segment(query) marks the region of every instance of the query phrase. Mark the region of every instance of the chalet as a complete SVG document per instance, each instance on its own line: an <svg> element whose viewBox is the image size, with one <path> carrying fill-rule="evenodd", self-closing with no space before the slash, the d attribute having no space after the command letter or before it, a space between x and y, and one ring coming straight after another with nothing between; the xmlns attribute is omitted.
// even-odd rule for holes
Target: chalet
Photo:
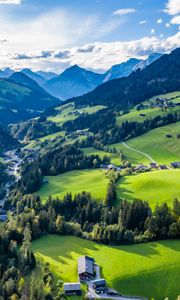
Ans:
<svg viewBox="0 0 180 300"><path fill-rule="evenodd" d="M65 295L69 296L74 295L81 296L82 294L81 286L80 283L64 283L63 287Z"/></svg>
<svg viewBox="0 0 180 300"><path fill-rule="evenodd" d="M82 282L82 280L93 279L94 275L94 267L95 263L94 259L88 256L83 256L78 258L78 272L79 278Z"/></svg>
<svg viewBox="0 0 180 300"><path fill-rule="evenodd" d="M92 281L92 285L94 290L95 290L96 293L106 293L108 291L106 283L106 280L104 279L100 279Z"/></svg>
<svg viewBox="0 0 180 300"><path fill-rule="evenodd" d="M143 165L143 164L139 165L134 168L134 171L139 172L137 171L141 172L139 171L144 171L148 170L148 167Z"/></svg>
<svg viewBox="0 0 180 300"><path fill-rule="evenodd" d="M168 169L169 168L165 165L161 164L159 165L159 169L164 170Z"/></svg>
<svg viewBox="0 0 180 300"><path fill-rule="evenodd" d="M112 170L117 171L121 171L121 167L116 166L112 164L108 164L110 165L101 165L100 168L106 170Z"/></svg>
<svg viewBox="0 0 180 300"><path fill-rule="evenodd" d="M172 164L171 162L171 167L176 168L180 168L180 162L173 162Z"/></svg>
<svg viewBox="0 0 180 300"><path fill-rule="evenodd" d="M155 162L151 162L150 165L151 170L152 169L156 169L157 167L157 163Z"/></svg>

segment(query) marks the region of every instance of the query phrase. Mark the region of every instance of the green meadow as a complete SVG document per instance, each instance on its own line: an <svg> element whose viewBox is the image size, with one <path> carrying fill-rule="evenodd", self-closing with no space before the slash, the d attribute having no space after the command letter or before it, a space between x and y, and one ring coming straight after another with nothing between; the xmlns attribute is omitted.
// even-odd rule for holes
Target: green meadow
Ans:
<svg viewBox="0 0 180 300"><path fill-rule="evenodd" d="M151 98L147 101L155 100L157 98L161 98L168 99L175 103L178 102L180 102L180 91L176 91L174 92L173 92L165 94L161 94L157 96Z"/></svg>
<svg viewBox="0 0 180 300"><path fill-rule="evenodd" d="M142 122L147 119L152 119L158 116L162 116L161 117L169 114L170 113L176 113L174 112L180 113L180 108L178 107L174 107L176 108L172 108L165 111L163 111L158 108L151 108L138 111L135 109L131 110L128 114L125 114L121 116L117 117L117 125L121 126L120 125L124 122L127 121L131 122L130 121ZM143 114L146 116L141 116L141 114Z"/></svg>
<svg viewBox="0 0 180 300"><path fill-rule="evenodd" d="M121 163L120 156L119 154L115 154L99 150L96 149L92 147L88 147L90 148L84 148L83 151L85 155L89 156L94 155L99 155L103 160L104 156L108 156L111 160L111 163L116 165L120 165Z"/></svg>
<svg viewBox="0 0 180 300"><path fill-rule="evenodd" d="M70 103L60 107L58 107L58 113L56 116L50 117L47 119L55 123L62 124L68 121L76 119L79 115L83 113L92 114L104 108L105 107L100 105L89 107L91 106L88 106L84 108L80 109L76 109L74 105L74 103Z"/></svg>
<svg viewBox="0 0 180 300"><path fill-rule="evenodd" d="M156 204L160 204L164 202L171 206L174 199L176 198L180 199L180 170L158 170L160 171L155 171L143 173L135 174L130 176L126 176L120 179L117 185L117 191L119 199L125 199L130 200L137 199L141 199L145 201L148 201L151 207L154 208Z"/></svg>
<svg viewBox="0 0 180 300"><path fill-rule="evenodd" d="M61 279L65 282L77 282L77 260L80 255L88 255L94 257L96 262L101 268L101 276L105 278L109 286L117 290L121 293L127 295L134 295L147 297L148 299L163 300L166 296L170 300L175 300L180 293L179 287L180 277L180 241L175 240L169 241L156 242L127 246L112 247L73 237L69 237L50 235L41 238L33 242L32 248L39 263L43 264L47 262L50 264L50 268L56 279Z"/></svg>
<svg viewBox="0 0 180 300"><path fill-rule="evenodd" d="M53 195L53 198L58 197L62 199L67 193L72 192L72 196L73 195L83 192L83 191L90 192L95 199L99 200L103 200L105 197L108 183L108 179L106 177L104 172L99 170L77 170L65 173L56 176L48 176L44 178L49 182L42 186L38 193L43 201L46 201L49 195Z"/></svg>
<svg viewBox="0 0 180 300"><path fill-rule="evenodd" d="M177 137L178 134L180 134L180 122L161 127L150 131L138 137L128 140L126 143L129 147L144 152L152 157L154 161L160 164L168 164L175 161L180 161L180 138ZM148 163L151 161L147 157L141 154L126 148L124 146L121 142L116 144L110 145L110 147L114 147L118 149L123 151L129 161L130 161L134 164L144 163ZM170 135L173 137L169 138L165 135Z"/></svg>

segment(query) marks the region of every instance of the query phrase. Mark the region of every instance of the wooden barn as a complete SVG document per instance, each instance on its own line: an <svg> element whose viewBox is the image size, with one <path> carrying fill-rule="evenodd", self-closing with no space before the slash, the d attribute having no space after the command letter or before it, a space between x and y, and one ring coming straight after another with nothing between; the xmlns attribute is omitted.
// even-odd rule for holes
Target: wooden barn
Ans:
<svg viewBox="0 0 180 300"><path fill-rule="evenodd" d="M64 292L67 296L76 295L81 296L82 294L81 286L80 283L64 283L63 288L64 288Z"/></svg>

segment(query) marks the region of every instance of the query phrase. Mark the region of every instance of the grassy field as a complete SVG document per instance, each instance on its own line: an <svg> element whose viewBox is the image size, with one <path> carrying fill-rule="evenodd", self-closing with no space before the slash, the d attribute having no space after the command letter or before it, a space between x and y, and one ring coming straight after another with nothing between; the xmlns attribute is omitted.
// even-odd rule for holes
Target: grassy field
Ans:
<svg viewBox="0 0 180 300"><path fill-rule="evenodd" d="M152 108L146 109L139 111L138 111L135 109L132 110L127 114L117 117L117 124L120 126L123 122L127 121L131 121L142 122L147 119L151 119L156 117L157 116L161 116L161 117L166 115L170 113L173 113L178 112L180 115L180 109L179 107L175 107L175 108L168 109L167 111L163 111L157 108ZM146 116L140 116L140 114L144 114Z"/></svg>
<svg viewBox="0 0 180 300"><path fill-rule="evenodd" d="M92 147L88 147L90 148L84 148L83 151L85 155L89 156L94 155L99 155L102 159L105 155L106 156L110 157L111 161L112 164L119 165L121 164L120 157L120 155L118 154L113 154L111 153L98 150Z"/></svg>
<svg viewBox="0 0 180 300"><path fill-rule="evenodd" d="M151 98L147 101L154 100L157 98L161 98L168 99L175 103L180 102L180 91L177 91L169 93L165 94L162 94Z"/></svg>
<svg viewBox="0 0 180 300"><path fill-rule="evenodd" d="M60 107L57 109L59 112L56 116L52 117L50 117L47 119L55 123L62 124L68 121L76 119L80 114L85 113L91 114L96 112L104 108L104 106L99 106L101 105L95 106L91 106L93 107L88 106L84 108L80 109L76 109L74 106L74 103L70 103Z"/></svg>
<svg viewBox="0 0 180 300"><path fill-rule="evenodd" d="M56 133L45 136L41 138L38 139L42 142L49 140L50 141L56 139L57 137L61 137L65 136L65 131L59 131L61 132L56 132Z"/></svg>
<svg viewBox="0 0 180 300"><path fill-rule="evenodd" d="M180 139L178 139L176 135L180 133L180 122L177 123L158 128L150 131L140 136L133 139L127 141L128 146L137 150L142 151L146 153L152 157L157 163L166 163L168 164L175 161L180 161ZM148 158L139 153L135 152L124 147L122 143L114 144L109 146L114 147L118 149L123 151L126 156L128 160L135 164L144 163L149 163ZM172 138L167 138L166 135L172 135Z"/></svg>
<svg viewBox="0 0 180 300"><path fill-rule="evenodd" d="M162 111L161 109L157 108L151 108L138 111L136 109L132 109L129 113L122 116L117 117L117 123L119 126L125 121L135 121L142 122L146 119L150 119L160 115L160 116L164 116L168 114L168 113L172 113L176 112L180 113L180 108L178 107L173 107L175 108L171 108L166 111ZM175 91L175 92L164 94L158 95L149 99L144 102L144 104L148 104L150 101L154 101L158 98L161 98L168 99L172 102L175 103L179 103L180 101L180 91ZM145 114L145 116L140 116L140 114Z"/></svg>
<svg viewBox="0 0 180 300"><path fill-rule="evenodd" d="M170 207L174 198L180 198L180 170L161 170L159 171L147 172L124 177L118 182L117 187L117 191L119 199L123 199L132 200L138 198L148 202L153 209L157 203L159 204L165 202L167 202Z"/></svg>
<svg viewBox="0 0 180 300"><path fill-rule="evenodd" d="M49 176L44 178L48 180L48 183L41 188L38 193L43 201L46 201L49 195L51 195L56 198L57 196L61 198L69 192L72 192L73 195L84 191L91 192L94 198L98 200L101 200L105 198L108 183L108 179L105 176L104 172L97 170L82 170L78 171L73 171L69 172L56 176Z"/></svg>
<svg viewBox="0 0 180 300"><path fill-rule="evenodd" d="M84 240L74 237L52 236L47 236L33 242L33 249L39 262L44 263L49 262L52 271L57 279L61 279L65 282L77 282L77 258L82 255L89 255L95 258L96 262L101 266L101 274L107 281L110 287L117 289L121 293L129 295L139 295L147 297L150 299L161 300L168 296L170 300L175 300L180 293L179 287L180 277L180 241L167 241L127 246L111 247Z"/></svg>

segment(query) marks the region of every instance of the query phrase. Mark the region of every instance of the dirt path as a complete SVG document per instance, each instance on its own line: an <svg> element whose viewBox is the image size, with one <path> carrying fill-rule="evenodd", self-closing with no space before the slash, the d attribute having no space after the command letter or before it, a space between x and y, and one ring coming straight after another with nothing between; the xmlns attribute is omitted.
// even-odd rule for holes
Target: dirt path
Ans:
<svg viewBox="0 0 180 300"><path fill-rule="evenodd" d="M124 142L121 144L125 145L123 146L130 150L141 154L146 157L152 162L155 162L153 158L144 152L140 151L130 147Z"/></svg>

